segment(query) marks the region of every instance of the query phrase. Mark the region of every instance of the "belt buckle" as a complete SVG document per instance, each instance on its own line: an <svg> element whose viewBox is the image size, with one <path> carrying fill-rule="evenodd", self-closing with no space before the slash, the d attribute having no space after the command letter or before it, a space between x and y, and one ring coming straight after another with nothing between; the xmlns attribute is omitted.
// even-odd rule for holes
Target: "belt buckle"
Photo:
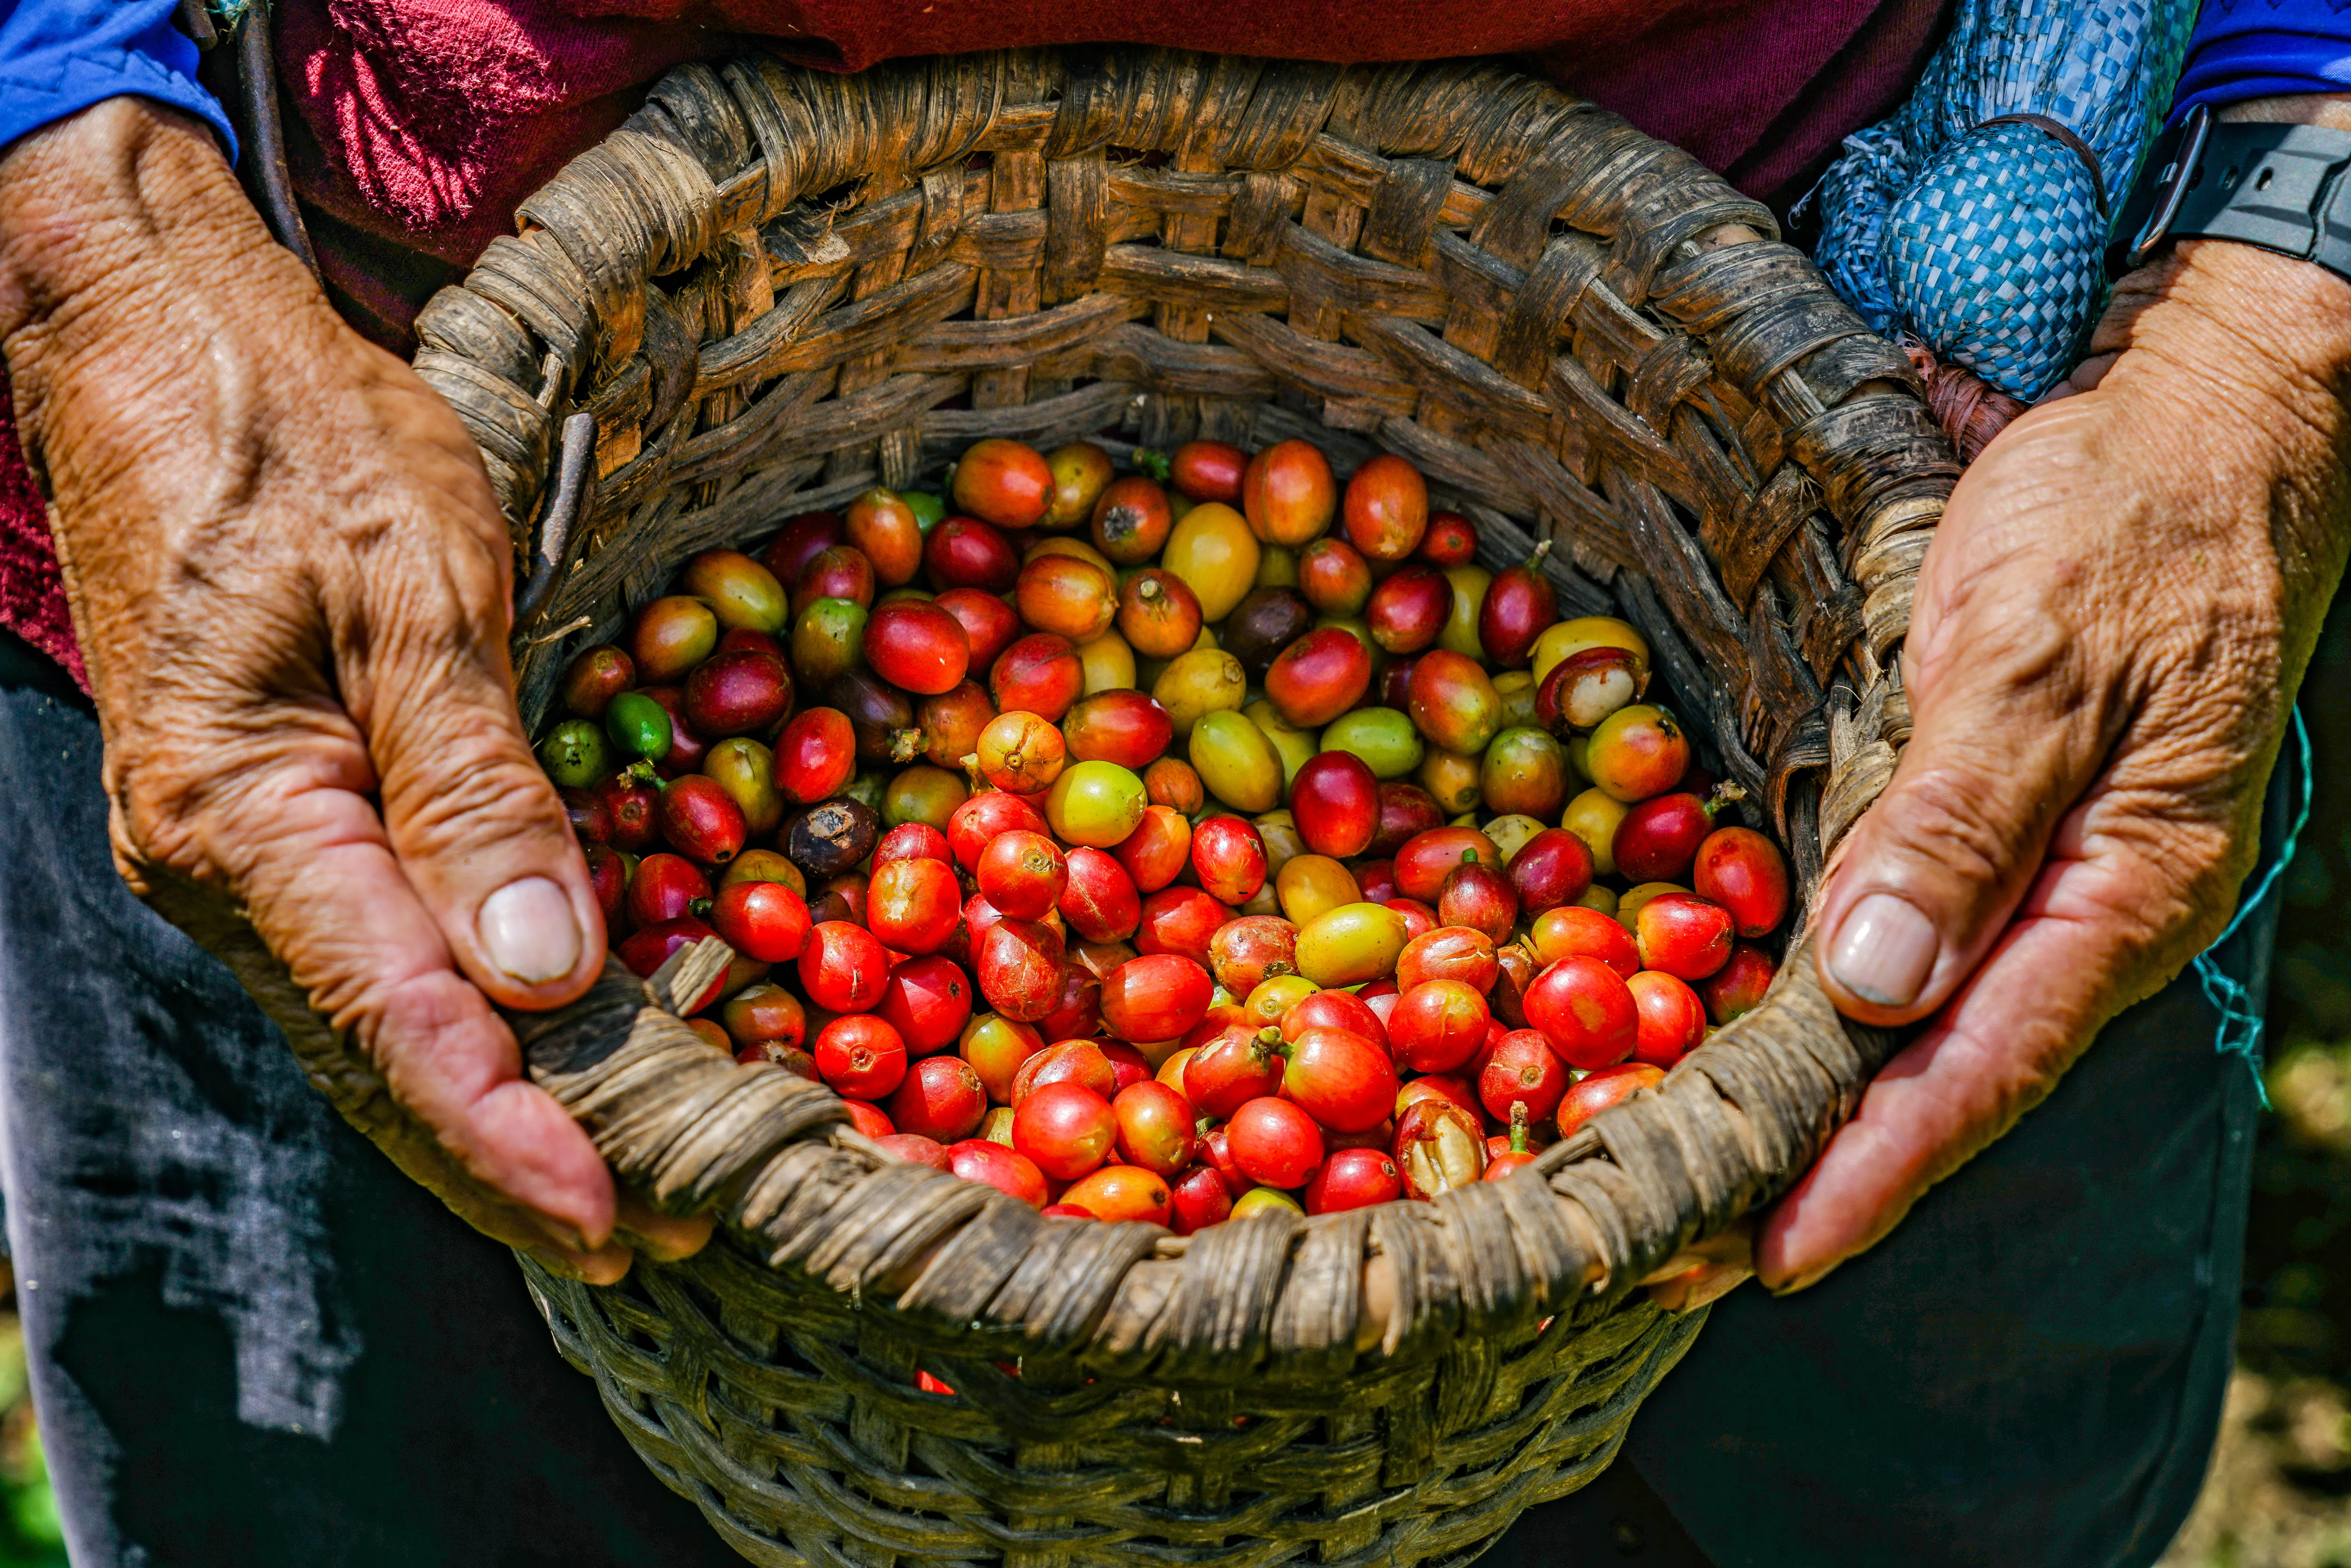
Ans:
<svg viewBox="0 0 2351 1568"><path fill-rule="evenodd" d="M2148 218L2128 246L2126 270L2134 270L2145 265L2166 239L2198 171L2210 137L2213 118L2210 106L2199 102L2191 108L2180 129L2180 139L2171 159L2159 173Z"/></svg>

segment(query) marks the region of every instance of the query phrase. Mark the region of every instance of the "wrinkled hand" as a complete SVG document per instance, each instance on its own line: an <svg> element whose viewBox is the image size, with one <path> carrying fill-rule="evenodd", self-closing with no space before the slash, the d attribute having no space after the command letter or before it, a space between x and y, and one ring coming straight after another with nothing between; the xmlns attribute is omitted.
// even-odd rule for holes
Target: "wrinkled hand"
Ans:
<svg viewBox="0 0 2351 1568"><path fill-rule="evenodd" d="M133 890L226 960L287 1032L307 1068L350 1119L473 1225L569 1272L609 1281L628 1267L615 1218L664 1255L690 1251L707 1232L621 1201L589 1138L523 1074L516 1040L490 1006L553 1007L583 992L601 966L604 943L582 856L517 725L507 661L510 546L477 457L449 409L402 365L343 327L298 264L272 244L204 132L168 110L119 98L17 142L0 162L0 327L29 455L47 480L79 638L102 721L114 855Z"/></svg>
<svg viewBox="0 0 2351 1568"><path fill-rule="evenodd" d="M2222 930L2257 851L2262 803L2300 677L2343 563L2346 529L2345 391L2351 355L2351 286L2316 268L2241 246L2203 242L2125 282L2074 385L2003 432L1963 477L1926 558L1903 658L1917 727L1889 789L1843 843L1817 915L1821 977L1842 1012L1870 1024L1934 1019L1880 1074L1822 1160L1763 1225L1756 1269L1776 1289L1806 1285L1883 1237L1928 1187L1956 1169L2040 1101L2106 1020L2162 986Z"/></svg>

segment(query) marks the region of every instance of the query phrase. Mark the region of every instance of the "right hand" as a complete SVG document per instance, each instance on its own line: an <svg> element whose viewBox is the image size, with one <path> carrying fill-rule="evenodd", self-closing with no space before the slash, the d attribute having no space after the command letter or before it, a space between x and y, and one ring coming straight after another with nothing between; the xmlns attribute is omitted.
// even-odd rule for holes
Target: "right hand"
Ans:
<svg viewBox="0 0 2351 1568"><path fill-rule="evenodd" d="M2295 695L2351 547L2351 288L2327 270L2249 246L2193 239L2119 282L2069 395L2028 413L2000 433L1961 478L1925 556L1901 660L1915 729L1886 790L1835 850L1814 915L1823 989L1844 1015L1877 1027L1923 1026L1865 1090L1856 1113L1766 1221L1757 1244L1757 1273L1775 1291L1801 1289L1886 1236L1928 1188L1957 1171L2046 1096L2111 1019L2167 984L2225 929L2257 853L2264 800Z"/></svg>
<svg viewBox="0 0 2351 1568"><path fill-rule="evenodd" d="M46 479L78 636L102 724L114 857L133 891L228 963L277 1023L337 1108L474 1227L578 1278L618 1280L631 1258L615 1224L653 1256L684 1256L707 1238L708 1221L669 1221L616 1191L589 1137L523 1073L516 1039L490 1006L555 1007L583 993L604 962L603 931L580 852L517 723L507 660L511 545L478 458L455 414L408 368L346 328L297 261L272 243L204 130L168 110L125 97L23 138L0 159L0 329L28 455Z"/></svg>

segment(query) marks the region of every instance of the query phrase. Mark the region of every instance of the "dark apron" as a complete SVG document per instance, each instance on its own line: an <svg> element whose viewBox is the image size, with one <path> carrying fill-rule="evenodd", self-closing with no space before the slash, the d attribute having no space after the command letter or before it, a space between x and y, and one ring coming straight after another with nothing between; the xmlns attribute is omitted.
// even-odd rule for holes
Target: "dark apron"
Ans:
<svg viewBox="0 0 2351 1568"><path fill-rule="evenodd" d="M2198 1497L2231 1365L2259 1093L2244 1057L2214 1051L2217 1017L2190 972L2116 1019L2048 1098L2005 1137L1922 1199L1894 1235L1810 1291L1776 1300L1750 1283L1718 1303L1693 1349L1634 1420L1621 1462L1600 1487L1531 1512L1485 1562L1496 1568L1557 1568L1631 1560L1657 1568L1813 1568L1847 1564L1911 1568L2134 1568L2158 1559ZM2266 995L2278 901L2275 890L2216 956L2259 1004ZM2264 862L2288 821L2283 765L2264 813Z"/></svg>

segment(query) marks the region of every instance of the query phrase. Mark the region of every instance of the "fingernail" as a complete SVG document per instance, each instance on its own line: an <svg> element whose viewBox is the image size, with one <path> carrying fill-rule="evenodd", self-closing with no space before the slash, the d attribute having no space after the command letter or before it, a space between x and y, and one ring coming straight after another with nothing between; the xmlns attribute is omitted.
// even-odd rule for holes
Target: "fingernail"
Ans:
<svg viewBox="0 0 2351 1568"><path fill-rule="evenodd" d="M545 1214L534 1214L529 1217L537 1227L554 1247L568 1252L584 1253L593 1249L584 1234L570 1225Z"/></svg>
<svg viewBox="0 0 2351 1568"><path fill-rule="evenodd" d="M691 1254L681 1252L674 1247L662 1240L647 1237L616 1225L611 1240L656 1262L673 1262Z"/></svg>
<svg viewBox="0 0 2351 1568"><path fill-rule="evenodd" d="M1819 1265L1771 1288L1771 1292L1776 1297L1787 1296L1808 1289L1816 1284L1840 1266L1842 1260Z"/></svg>
<svg viewBox="0 0 2351 1568"><path fill-rule="evenodd" d="M528 1255L543 1268L559 1278L577 1281L584 1279L583 1271L571 1259L551 1249L533 1246L526 1249Z"/></svg>
<svg viewBox="0 0 2351 1568"><path fill-rule="evenodd" d="M1940 944L1932 924L1913 904L1892 894L1876 892L1850 909L1840 929L1829 966L1838 982L1855 996L1880 1007L1906 1008L1917 999L1935 967Z"/></svg>
<svg viewBox="0 0 2351 1568"><path fill-rule="evenodd" d="M477 917L477 933L490 962L507 976L528 984L538 984L569 976L579 960L583 940L569 898L558 883L539 875L519 879L499 889L484 902Z"/></svg>

